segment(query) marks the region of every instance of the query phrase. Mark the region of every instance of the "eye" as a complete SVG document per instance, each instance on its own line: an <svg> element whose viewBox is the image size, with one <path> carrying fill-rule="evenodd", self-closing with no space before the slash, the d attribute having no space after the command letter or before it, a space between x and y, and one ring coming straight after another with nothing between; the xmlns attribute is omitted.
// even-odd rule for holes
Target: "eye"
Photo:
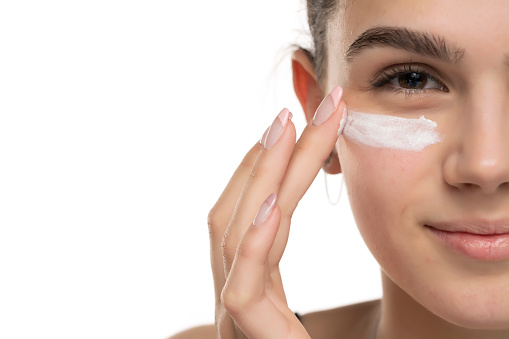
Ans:
<svg viewBox="0 0 509 339"><path fill-rule="evenodd" d="M417 73L419 72L409 72L407 73L402 73L393 78L389 83L395 86L400 86L405 89L430 89L428 88L442 89L443 86L431 77L423 72Z"/></svg>
<svg viewBox="0 0 509 339"><path fill-rule="evenodd" d="M437 79L427 71L418 66L409 64L407 65L399 65L391 69L385 70L378 75L371 83L372 90L390 89L396 91L402 91L408 94L423 92L430 90L434 90L447 91L447 88Z"/></svg>

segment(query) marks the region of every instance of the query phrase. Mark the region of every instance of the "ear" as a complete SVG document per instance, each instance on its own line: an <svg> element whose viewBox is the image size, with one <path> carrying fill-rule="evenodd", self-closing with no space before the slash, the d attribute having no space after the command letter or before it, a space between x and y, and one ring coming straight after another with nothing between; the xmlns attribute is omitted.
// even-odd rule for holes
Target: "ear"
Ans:
<svg viewBox="0 0 509 339"><path fill-rule="evenodd" d="M324 95L319 86L312 62L310 54L306 51L302 49L298 49L293 53L292 58L293 80L294 89L297 97L302 107L308 122L312 120L316 111L324 97ZM341 169L336 148L334 148L329 157L323 166L323 170L330 174L336 174L341 172Z"/></svg>

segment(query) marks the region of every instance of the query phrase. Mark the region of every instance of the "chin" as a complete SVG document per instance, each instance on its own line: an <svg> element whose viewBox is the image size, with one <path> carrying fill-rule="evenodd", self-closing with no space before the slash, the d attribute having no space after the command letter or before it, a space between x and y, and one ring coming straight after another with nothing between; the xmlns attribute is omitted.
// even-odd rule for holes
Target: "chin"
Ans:
<svg viewBox="0 0 509 339"><path fill-rule="evenodd" d="M501 330L509 328L509 304L499 308L494 306L492 309L485 309L484 312L479 312L478 310L472 311L473 310L461 312L454 311L449 313L444 312L445 309L440 310L441 314L437 314L444 320L457 326L469 329L484 330Z"/></svg>
<svg viewBox="0 0 509 339"><path fill-rule="evenodd" d="M463 328L482 330L500 330L509 328L509 284L507 280L499 277L498 281L494 283L493 279L484 279L480 278L473 281L459 279L455 282L451 281L442 285L440 289L418 294L418 302L429 311L447 322Z"/></svg>
<svg viewBox="0 0 509 339"><path fill-rule="evenodd" d="M384 295L386 291L399 304L398 308L415 315L421 319L429 319L424 323L432 323L441 324L446 328L452 324L462 328L478 330L509 330L509 272L506 263L483 263L465 259L459 260L453 255L445 255L427 242L417 241L409 245L413 252L405 245L398 247L392 244L386 246L393 249L388 256L379 255L380 247L372 246L383 269L384 275ZM383 248L380 252L387 253Z"/></svg>

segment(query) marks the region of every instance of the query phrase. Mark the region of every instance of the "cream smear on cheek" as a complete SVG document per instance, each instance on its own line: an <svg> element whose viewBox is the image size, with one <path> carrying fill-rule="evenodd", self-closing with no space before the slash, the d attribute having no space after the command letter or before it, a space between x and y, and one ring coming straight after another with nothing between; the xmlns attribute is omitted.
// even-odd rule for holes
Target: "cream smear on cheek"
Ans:
<svg viewBox="0 0 509 339"><path fill-rule="evenodd" d="M411 119L393 116L358 112L349 110L345 110L339 129L338 134L342 133L349 138L360 143L377 148L386 148L411 151L420 151L427 146L440 142L443 139L436 130L437 123L422 116L418 119Z"/></svg>

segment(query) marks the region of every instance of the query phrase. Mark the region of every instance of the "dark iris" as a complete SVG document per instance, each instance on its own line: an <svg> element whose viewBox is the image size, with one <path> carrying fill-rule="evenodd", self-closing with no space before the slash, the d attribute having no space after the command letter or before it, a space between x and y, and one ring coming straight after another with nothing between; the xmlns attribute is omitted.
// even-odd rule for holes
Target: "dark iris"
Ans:
<svg viewBox="0 0 509 339"><path fill-rule="evenodd" d="M424 88L427 82L427 78L424 74L413 72L408 73L402 74L398 76L398 81L400 85L404 88L411 89L420 89Z"/></svg>

